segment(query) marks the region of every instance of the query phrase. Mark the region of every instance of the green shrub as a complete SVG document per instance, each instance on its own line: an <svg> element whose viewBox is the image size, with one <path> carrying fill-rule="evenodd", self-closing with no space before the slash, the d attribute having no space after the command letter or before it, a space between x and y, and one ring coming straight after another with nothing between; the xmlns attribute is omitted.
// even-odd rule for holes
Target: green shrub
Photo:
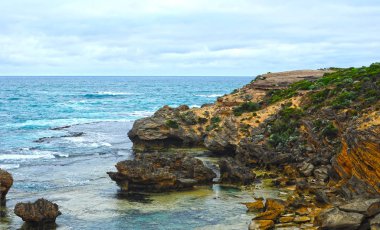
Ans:
<svg viewBox="0 0 380 230"><path fill-rule="evenodd" d="M276 148L280 146L284 147L293 142L297 140L298 136L299 136L298 129L300 125L300 119L304 114L302 110L297 108L293 108L287 105L281 109L278 114L277 117L274 121L270 122L268 128L267 126L267 131L269 135L269 143L271 146Z"/></svg>
<svg viewBox="0 0 380 230"><path fill-rule="evenodd" d="M211 123L214 124L219 123L221 121L220 117L216 116L218 117L212 117L211 119Z"/></svg>
<svg viewBox="0 0 380 230"><path fill-rule="evenodd" d="M177 122L173 120L167 120L165 124L167 125L165 126L169 126L168 127L176 129L180 127L179 126Z"/></svg>
<svg viewBox="0 0 380 230"><path fill-rule="evenodd" d="M200 124L204 124L207 123L208 119L207 118L199 117L198 120L199 125Z"/></svg>
<svg viewBox="0 0 380 230"><path fill-rule="evenodd" d="M235 116L240 116L244 113L249 112L254 112L260 109L261 108L260 104L252 102L244 102L238 106L233 108L233 112Z"/></svg>

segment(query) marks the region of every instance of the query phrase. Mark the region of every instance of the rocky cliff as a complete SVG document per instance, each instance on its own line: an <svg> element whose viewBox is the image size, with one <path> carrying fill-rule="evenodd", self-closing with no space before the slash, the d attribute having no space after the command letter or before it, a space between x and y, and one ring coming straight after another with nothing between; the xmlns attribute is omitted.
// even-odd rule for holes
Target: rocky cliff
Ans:
<svg viewBox="0 0 380 230"><path fill-rule="evenodd" d="M340 69L306 70L263 74L245 86L219 98L214 104L207 104L199 108L191 108L184 106L173 108L165 106L156 112L153 116L136 121L128 135L133 142L135 152L142 152L182 147L202 147L217 154L229 156L249 167L273 167L282 168L288 165L295 165L301 175L324 181L332 191L345 197L353 197L359 194L371 196L377 195L380 190L380 128L379 124L380 118L380 64L376 63L368 67Z"/></svg>

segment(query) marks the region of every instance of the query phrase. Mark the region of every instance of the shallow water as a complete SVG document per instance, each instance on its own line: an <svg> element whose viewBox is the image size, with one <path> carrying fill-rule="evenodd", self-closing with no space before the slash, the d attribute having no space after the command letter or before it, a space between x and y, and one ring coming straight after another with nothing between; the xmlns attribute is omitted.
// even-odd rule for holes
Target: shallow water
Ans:
<svg viewBox="0 0 380 230"><path fill-rule="evenodd" d="M0 167L8 169L13 175L15 182L7 197L7 205L6 216L0 219L0 229L18 229L23 225L22 220L13 214L13 208L16 203L30 201L43 197L58 203L63 214L57 219L58 229L245 229L253 215L246 213L246 208L241 202L252 201L254 196L277 197L280 192L262 188L252 190L244 190L216 185L208 187L201 187L191 191L175 192L163 194L126 196L119 193L116 185L105 172L114 170L115 163L132 157L131 143L127 137L127 133L135 119L148 115L164 104L193 104L198 105L214 101L217 95L227 93L248 82L250 78L191 78L183 81L179 78L139 79L129 78L93 79L80 78L44 79L17 79L0 78Z"/></svg>

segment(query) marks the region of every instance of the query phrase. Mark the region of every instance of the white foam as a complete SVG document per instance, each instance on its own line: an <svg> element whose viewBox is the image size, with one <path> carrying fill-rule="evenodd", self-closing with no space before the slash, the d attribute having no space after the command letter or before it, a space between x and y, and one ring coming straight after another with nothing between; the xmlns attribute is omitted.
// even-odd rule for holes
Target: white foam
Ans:
<svg viewBox="0 0 380 230"><path fill-rule="evenodd" d="M40 159L42 158L51 159L55 158L53 154L38 154L40 155L32 154L3 154L5 155L0 155L0 160L19 160L36 159Z"/></svg>
<svg viewBox="0 0 380 230"><path fill-rule="evenodd" d="M120 92L104 91L99 91L101 92L97 92L96 94L101 95L108 95L112 96L123 95L134 95L134 93L128 92Z"/></svg>
<svg viewBox="0 0 380 230"><path fill-rule="evenodd" d="M3 169L7 170L11 169L15 169L20 167L20 165L18 164L0 164L0 168Z"/></svg>
<svg viewBox="0 0 380 230"><path fill-rule="evenodd" d="M190 108L200 108L202 106L196 105L191 105Z"/></svg>
<svg viewBox="0 0 380 230"><path fill-rule="evenodd" d="M212 94L208 95L202 94L198 94L200 95L195 95L201 97L214 98L219 97L224 95L222 94Z"/></svg>

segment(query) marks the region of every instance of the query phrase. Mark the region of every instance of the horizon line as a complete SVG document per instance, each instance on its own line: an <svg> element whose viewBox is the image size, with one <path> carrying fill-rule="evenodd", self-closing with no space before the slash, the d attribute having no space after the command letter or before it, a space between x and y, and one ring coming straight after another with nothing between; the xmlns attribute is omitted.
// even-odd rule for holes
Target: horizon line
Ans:
<svg viewBox="0 0 380 230"><path fill-rule="evenodd" d="M168 76L164 75L0 75L0 77L254 77L256 76L238 75L166 75Z"/></svg>

